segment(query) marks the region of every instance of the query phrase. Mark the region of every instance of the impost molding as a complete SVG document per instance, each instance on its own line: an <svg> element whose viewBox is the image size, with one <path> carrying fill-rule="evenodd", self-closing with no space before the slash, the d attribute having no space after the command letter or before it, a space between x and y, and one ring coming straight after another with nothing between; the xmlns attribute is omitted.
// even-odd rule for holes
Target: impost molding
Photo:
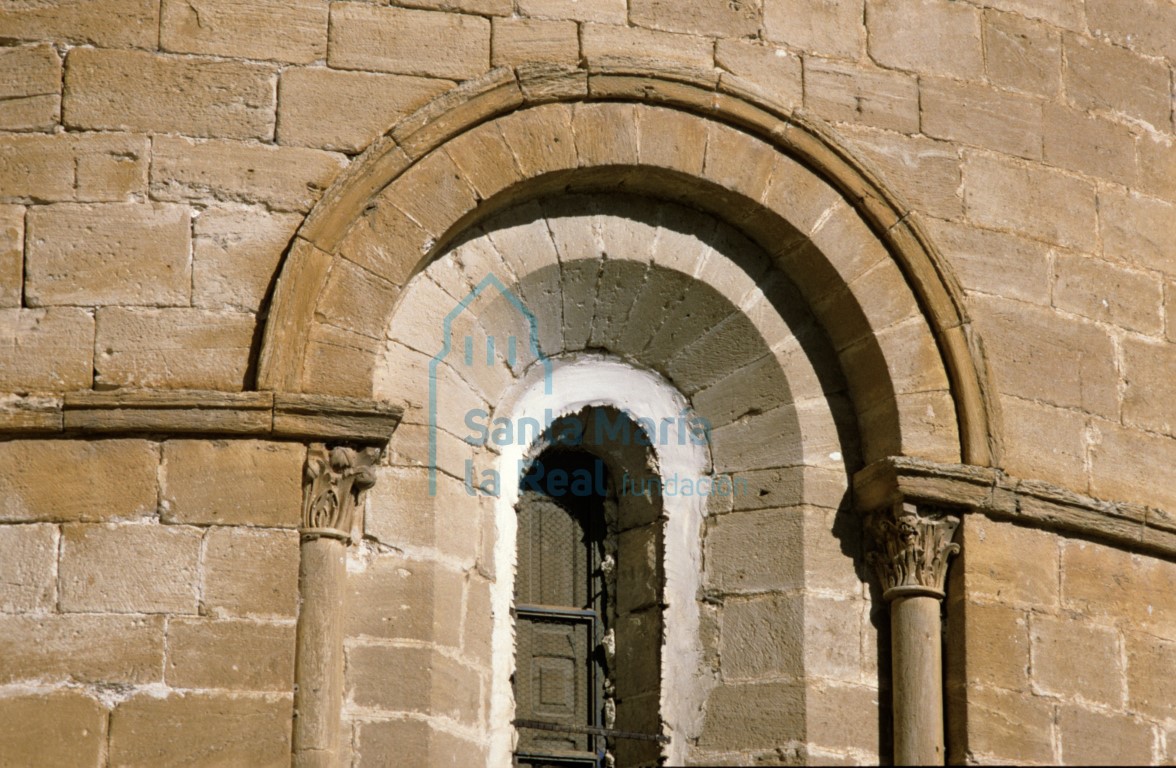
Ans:
<svg viewBox="0 0 1176 768"><path fill-rule="evenodd" d="M229 392L198 390L118 390L104 391L80 391L51 396L25 395L0 398L0 438L12 437L107 436L118 434L152 434L335 442L365 445L386 443L402 418L402 405L359 398L312 394L269 392Z"/></svg>
<svg viewBox="0 0 1176 768"><path fill-rule="evenodd" d="M904 503L949 510L955 515L977 513L993 519L1087 537L1115 545L1129 551L1176 559L1176 515L1168 511L1132 503L1097 499L1042 481L1016 478L997 468L941 463L910 457L889 457L873 463L857 472L853 479L854 506L863 513L887 510Z"/></svg>

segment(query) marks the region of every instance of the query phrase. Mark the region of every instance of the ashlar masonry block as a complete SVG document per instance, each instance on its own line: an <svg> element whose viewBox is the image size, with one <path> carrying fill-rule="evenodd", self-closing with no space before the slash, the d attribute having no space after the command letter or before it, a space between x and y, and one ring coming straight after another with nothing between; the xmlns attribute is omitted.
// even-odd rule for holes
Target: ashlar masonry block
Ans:
<svg viewBox="0 0 1176 768"><path fill-rule="evenodd" d="M265 64L218 59L159 55L145 52L76 48L67 56L62 119L68 127L95 130L136 130L148 132L180 132L193 136L215 136L245 139L272 139L274 124L276 67Z"/></svg>
<svg viewBox="0 0 1176 768"><path fill-rule="evenodd" d="M60 572L61 586L60 604L64 611L128 613L196 613L199 587L199 557L201 533L195 528L144 523L95 525L69 524L64 527Z"/></svg>
<svg viewBox="0 0 1176 768"><path fill-rule="evenodd" d="M0 519L7 521L96 521L114 518L125 519L145 516L154 512L157 504L157 483L158 447L142 439L96 441L50 440L9 441L0 443L0 465L6 468L0 475Z"/></svg>
<svg viewBox="0 0 1176 768"><path fill-rule="evenodd" d="M191 297L191 244L190 213L186 207L155 203L101 204L97 205L64 204L35 207L28 215L26 299L31 306L63 305L142 305L165 306L187 305Z"/></svg>
<svg viewBox="0 0 1176 768"><path fill-rule="evenodd" d="M190 524L250 525L292 527L299 524L302 501L302 470L306 451L300 443L273 443L251 440L209 441L201 440L169 440L164 443L161 477L165 521Z"/></svg>
<svg viewBox="0 0 1176 768"><path fill-rule="evenodd" d="M0 699L0 743L4 743L4 761L14 765L94 766L101 760L107 737L107 708L96 700L78 691L60 690L44 695L13 696Z"/></svg>

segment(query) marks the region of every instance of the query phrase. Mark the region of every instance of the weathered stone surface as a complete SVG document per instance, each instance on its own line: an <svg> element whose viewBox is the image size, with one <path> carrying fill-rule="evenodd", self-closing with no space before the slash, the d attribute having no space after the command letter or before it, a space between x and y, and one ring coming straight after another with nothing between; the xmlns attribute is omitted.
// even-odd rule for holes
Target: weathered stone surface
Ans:
<svg viewBox="0 0 1176 768"><path fill-rule="evenodd" d="M407 76L341 71L320 67L289 68L282 73L279 90L277 135L279 143L347 152L359 152L388 130L400 119L452 87L451 81Z"/></svg>
<svg viewBox="0 0 1176 768"><path fill-rule="evenodd" d="M4 105L0 112L0 130L50 130L57 122L60 114L61 60L54 48L47 44L33 46L13 47L0 50L0 98Z"/></svg>
<svg viewBox="0 0 1176 768"><path fill-rule="evenodd" d="M920 81L923 132L934 137L975 145L1030 159L1040 158L1042 139L1041 105L1031 98L974 84L965 84L943 79L925 78Z"/></svg>
<svg viewBox="0 0 1176 768"><path fill-rule="evenodd" d="M861 151L863 156L877 166L883 177L916 210L944 218L959 218L963 210L963 201L960 193L961 177L959 149L950 143L899 135L889 131L860 128L844 128L845 138Z"/></svg>
<svg viewBox="0 0 1176 768"><path fill-rule="evenodd" d="M1050 305L1050 289L1051 269L1049 258L1051 250L1048 245L1037 241L971 226L933 219L925 219L930 235L951 264L963 288L970 292L989 294L1046 306Z"/></svg>
<svg viewBox="0 0 1176 768"><path fill-rule="evenodd" d="M144 440L127 440L98 441L44 440L0 442L0 466L5 467L0 477L0 519L7 521L55 521L123 519L148 515L155 511L157 496L156 470L158 463L157 446Z"/></svg>
<svg viewBox="0 0 1176 768"><path fill-rule="evenodd" d="M1068 764L1136 765L1151 763L1153 757L1153 729L1151 724L1127 715L1098 713L1073 705L1062 705L1058 713L1058 729L1060 736L1061 760Z"/></svg>
<svg viewBox="0 0 1176 768"><path fill-rule="evenodd" d="M271 65L235 61L158 55L140 52L76 48L67 56L62 119L68 127L86 129L179 132L194 136L269 139L273 136L275 105L274 82L277 69Z"/></svg>
<svg viewBox="0 0 1176 768"><path fill-rule="evenodd" d="M0 563L0 613L44 612L56 609L56 584L58 533L56 526L44 524L0 526L0 552L4 553Z"/></svg>
<svg viewBox="0 0 1176 768"><path fill-rule="evenodd" d="M400 292L400 287L347 260L340 260L332 269L316 310L323 321L335 326L376 339L382 339L386 331L386 320Z"/></svg>
<svg viewBox="0 0 1176 768"><path fill-rule="evenodd" d="M111 48L137 47L142 48L154 48L158 41L159 17L159 3L155 0L65 0L51 4L6 4L0 11L0 28L6 38L37 41L46 40Z"/></svg>
<svg viewBox="0 0 1176 768"><path fill-rule="evenodd" d="M983 71L979 10L969 5L941 0L869 0L866 4L866 24L869 35L869 53L874 60L884 66L915 71L921 74L949 76L964 79L979 79ZM935 34L927 34L928 29L935 29Z"/></svg>
<svg viewBox="0 0 1176 768"><path fill-rule="evenodd" d="M1125 643L1127 703L1130 709L1160 720L1171 718L1176 711L1176 702L1173 702L1167 682L1176 671L1176 643L1143 633L1126 632L1124 638Z"/></svg>
<svg viewBox="0 0 1176 768"><path fill-rule="evenodd" d="M142 684L162 682L164 643L164 618L160 616L72 615L51 614L39 616L0 615L0 682L36 681L43 683L71 681L116 684Z"/></svg>
<svg viewBox="0 0 1176 768"><path fill-rule="evenodd" d="M1032 646L1033 687L1038 692L1071 700L1075 697L1112 707L1122 706L1123 687L1122 682L1124 672L1120 658L1118 633L1111 629L1094 625L1086 620L1056 619L1035 614L1031 619L1030 634ZM1099 659L1099 663L1091 663L1091 659Z"/></svg>
<svg viewBox="0 0 1176 768"><path fill-rule="evenodd" d="M723 593L756 592L799 588L803 584L804 574L800 550L788 549L784 553L764 543L772 541L798 541L803 534L803 521L797 509L770 509L727 514L710 522L704 541L708 569L705 579L709 586Z"/></svg>
<svg viewBox="0 0 1176 768"><path fill-rule="evenodd" d="M639 156L642 164L677 169L697 174L701 173L707 135L706 125L674 110L644 106L638 108L639 134Z"/></svg>
<svg viewBox="0 0 1176 768"><path fill-rule="evenodd" d="M1072 31L1085 31L1085 24L1082 0L988 0L986 5L1006 12L1019 14L1027 18L1041 20L1053 26Z"/></svg>
<svg viewBox="0 0 1176 768"><path fill-rule="evenodd" d="M472 500L461 480L438 472L435 496L430 493L428 471L424 468L380 468L378 481L398 490L394 498L377 494L370 498L371 511L365 522L365 533L400 549L419 551L433 549L472 565L477 556L481 520L473 510L477 502Z"/></svg>
<svg viewBox="0 0 1176 768"><path fill-rule="evenodd" d="M67 204L34 207L28 214L25 298L29 306L74 305L125 305L172 306L189 304L191 288L190 221L187 207L155 203L93 205Z"/></svg>
<svg viewBox="0 0 1176 768"><path fill-rule="evenodd" d="M283 692L290 692L294 679L295 626L292 621L278 624L236 620L216 621L180 618L169 621L165 681L174 688L220 689Z"/></svg>
<svg viewBox="0 0 1176 768"><path fill-rule="evenodd" d="M704 0L691 0L684 2L673 0L630 0L629 21L636 25L673 32L678 32L724 38L736 38L754 36L759 32L760 20L760 2L736 3L717 3Z"/></svg>
<svg viewBox="0 0 1176 768"><path fill-rule="evenodd" d="M25 227L25 210L24 206L0 205L0 308L13 308L21 306L22 298Z"/></svg>
<svg viewBox="0 0 1176 768"><path fill-rule="evenodd" d="M243 440L221 441L187 440L169 440L163 444L163 457L160 475L164 521L205 525L251 525L293 527L299 525L302 505L302 472L305 455L305 448L298 444Z"/></svg>
<svg viewBox="0 0 1176 768"><path fill-rule="evenodd" d="M367 561L363 571L349 573L344 629L348 637L363 636L426 641L456 648L461 642L461 617L458 608L462 602L463 575L434 562L384 555Z"/></svg>
<svg viewBox="0 0 1176 768"><path fill-rule="evenodd" d="M1089 116L1063 106L1049 104L1044 107L1044 161L1050 165L1130 185L1134 183L1136 176L1136 139L1128 128L1101 118Z"/></svg>
<svg viewBox="0 0 1176 768"><path fill-rule="evenodd" d="M1157 334L1162 330L1161 308L1163 299L1161 283L1151 274L1121 267L1094 257L1076 254L1058 253L1055 257L1054 305L1060 309L1142 333Z"/></svg>
<svg viewBox="0 0 1176 768"><path fill-rule="evenodd" d="M313 382L316 391L326 394L357 397L371 397L373 390L372 382L378 345L372 339L326 325L317 324L311 328L303 373L303 380Z"/></svg>
<svg viewBox="0 0 1176 768"><path fill-rule="evenodd" d="M328 62L333 67L343 69L361 69L454 79L467 79L483 73L490 67L490 21L474 16L375 6L336 1L331 6L331 18Z"/></svg>
<svg viewBox="0 0 1176 768"><path fill-rule="evenodd" d="M1005 429L1005 468L1016 476L1049 480L1071 488L1084 489L1087 484L1085 435L1088 417L1081 412L1014 397L1001 397L1000 401Z"/></svg>
<svg viewBox="0 0 1176 768"><path fill-rule="evenodd" d="M598 0L592 3L585 3L578 0L517 0L518 12L526 17L557 19L569 19L579 21L590 21L614 24L625 24L627 20L627 0Z"/></svg>
<svg viewBox="0 0 1176 768"><path fill-rule="evenodd" d="M128 309L112 307L98 310L94 365L99 383L121 386L238 390L244 387L256 324L253 314L184 308L166 309Z"/></svg>
<svg viewBox="0 0 1176 768"><path fill-rule="evenodd" d="M60 572L60 605L64 611L131 613L196 613L199 585L199 557L201 532L193 528L148 524L110 524L102 525L68 524L64 527Z"/></svg>
<svg viewBox="0 0 1176 768"><path fill-rule="evenodd" d="M1064 35L1063 42L1065 61L1063 80L1068 97L1078 108L1114 110L1145 121L1165 131L1171 124L1171 94L1168 69L1163 63L1143 57L1121 48L1074 35Z"/></svg>
<svg viewBox="0 0 1176 768"><path fill-rule="evenodd" d="M158 765L191 766L215 763L230 765L275 766L289 762L292 707L290 697L254 696L198 693L182 694L171 693L163 698L153 694L135 695L117 706L111 716L109 754L110 763L121 765Z"/></svg>
<svg viewBox="0 0 1176 768"><path fill-rule="evenodd" d="M727 126L711 123L708 127L707 147L703 170L704 177L722 186L753 200L761 199L767 188L775 152L768 144ZM704 304L703 295L700 291L693 303Z"/></svg>
<svg viewBox="0 0 1176 768"><path fill-rule="evenodd" d="M1118 375L1114 367L1111 341L1105 330L1094 325L1075 322L1047 309L997 298L975 297L972 301L978 325L984 335L1001 391L1008 394L1061 406L1076 407L1091 413L1109 415L1118 413Z"/></svg>
<svg viewBox="0 0 1176 768"><path fill-rule="evenodd" d="M1150 135L1142 136L1138 143L1139 155L1139 187L1141 191L1176 202L1176 139Z"/></svg>
<svg viewBox="0 0 1176 768"><path fill-rule="evenodd" d="M919 87L915 77L907 74L874 68L868 69L848 62L807 56L804 63L805 91L805 106L830 121L860 123L903 133L919 133Z"/></svg>
<svg viewBox="0 0 1176 768"><path fill-rule="evenodd" d="M457 12L473 14L484 16L511 16L513 12L513 0L403 0L399 4L405 7L452 12Z"/></svg>
<svg viewBox="0 0 1176 768"><path fill-rule="evenodd" d="M783 48L742 39L718 39L715 46L715 65L761 88L773 101L788 107L796 107L803 103L802 70L801 58Z"/></svg>
<svg viewBox="0 0 1176 768"><path fill-rule="evenodd" d="M1057 31L1041 23L1029 20L1017 14L989 11L984 14L984 47L986 67L990 82L994 85L1045 97L1053 97L1059 92L1061 81L1061 40Z"/></svg>
<svg viewBox="0 0 1176 768"><path fill-rule="evenodd" d="M397 207L437 239L448 230L450 226L477 205L476 195L450 157L443 152L434 152L417 163L400 177L388 190ZM436 191L436 197L427 198L414 192L419 189L431 189Z"/></svg>
<svg viewBox="0 0 1176 768"><path fill-rule="evenodd" d="M1170 596L1176 582L1176 568L1172 564L1110 546L1078 540L1065 541L1062 550L1062 608L1103 624L1120 624L1170 640L1176 640L1176 606L1172 605Z"/></svg>
<svg viewBox="0 0 1176 768"><path fill-rule="evenodd" d="M525 18L494 18L492 24L491 65L496 66L506 66L527 62L547 62L575 67L579 60L579 44L578 27L574 22Z"/></svg>
<svg viewBox="0 0 1176 768"><path fill-rule="evenodd" d="M1022 166L1006 160L967 154L964 166L964 192L966 209L976 222L985 227L1014 232L1072 248L1083 249L1095 241L1096 210L1093 185L1058 171L1038 166ZM1058 207L1053 204L1058 200L1067 200L1066 206ZM1042 210L1051 210L1051 216L1040 216Z"/></svg>
<svg viewBox="0 0 1176 768"><path fill-rule="evenodd" d="M1091 492L1095 497L1135 502L1165 509L1176 509L1176 439L1160 437L1135 429L1123 428L1114 422L1096 422L1098 432L1091 449Z"/></svg>
<svg viewBox="0 0 1176 768"><path fill-rule="evenodd" d="M327 53L328 4L322 0L258 0L244 4L235 0L162 0L160 30L160 49L174 52L277 61L289 63L308 63L325 57Z"/></svg>
<svg viewBox="0 0 1176 768"><path fill-rule="evenodd" d="M763 595L745 600L724 602L722 617L722 641L720 646L723 680L734 680L781 676L800 677L804 675L804 639L796 629L804 625L803 601L800 596Z"/></svg>
<svg viewBox="0 0 1176 768"><path fill-rule="evenodd" d="M710 68L714 65L712 44L709 40L636 28L587 23L583 27L581 33L581 48L583 58L590 63L636 63L653 59L664 64L696 68Z"/></svg>
<svg viewBox="0 0 1176 768"><path fill-rule="evenodd" d="M345 158L339 154L301 147L278 147L221 140L195 141L178 137L154 137L151 190L153 196L163 200L212 199L264 204L279 211L307 211L346 164Z"/></svg>
<svg viewBox="0 0 1176 768"><path fill-rule="evenodd" d="M273 282L283 254L303 219L297 214L276 213L260 206L216 205L202 211L193 226L192 302L194 306L211 309L234 309L254 312L258 311Z"/></svg>
<svg viewBox="0 0 1176 768"><path fill-rule="evenodd" d="M1165 302L1166 326L1166 337L1169 342L1176 342L1176 281L1165 281Z"/></svg>
<svg viewBox="0 0 1176 768"><path fill-rule="evenodd" d="M4 763L8 765L49 765L69 768L98 765L102 758L107 736L107 710L102 704L80 692L62 690L39 695L12 696L0 699L0 741L4 746Z"/></svg>
<svg viewBox="0 0 1176 768"><path fill-rule="evenodd" d="M362 722L358 728L357 749L358 767L363 768L379 768L390 765L406 765L426 759L439 765L462 765L468 762L482 763L484 759L484 747L442 730L431 727L428 721L411 719Z"/></svg>
<svg viewBox="0 0 1176 768"><path fill-rule="evenodd" d="M1176 204L1114 187L1104 187L1099 190L1099 226L1104 256L1148 269L1160 270L1170 275L1176 275L1176 266L1172 261L1171 254L1176 253Z"/></svg>
<svg viewBox="0 0 1176 768"><path fill-rule="evenodd" d="M1089 26L1097 35L1105 37L1118 44L1149 55L1166 57L1170 61L1176 61L1176 8L1162 0L1145 0L1127 5L1110 0L1086 0L1085 9Z"/></svg>
<svg viewBox="0 0 1176 768"><path fill-rule="evenodd" d="M0 138L0 197L11 199L32 199L38 202L73 201L117 201L146 191L147 167L149 158L148 141L145 136L111 133L85 133L87 134L15 135Z"/></svg>
<svg viewBox="0 0 1176 768"><path fill-rule="evenodd" d="M205 535L205 548L202 558L203 581L202 604L213 616L268 616L294 618L297 608L298 582L299 538L295 531L255 530L238 527L216 527Z"/></svg>
<svg viewBox="0 0 1176 768"><path fill-rule="evenodd" d="M1126 336L1122 341L1123 371L1126 387L1123 397L1123 417L1126 424L1155 432L1176 436L1176 414L1170 406L1176 396L1176 380L1170 374L1176 367L1176 349L1173 345Z"/></svg>
<svg viewBox="0 0 1176 768"><path fill-rule="evenodd" d="M347 689L356 704L396 712L428 713L471 724L478 720L481 703L481 677L478 671L430 648L371 646L356 645L349 649L347 655Z"/></svg>
<svg viewBox="0 0 1176 768"><path fill-rule="evenodd" d="M1030 644L1027 611L1000 605L991 605L969 602L963 609L965 614L964 633L966 648L966 674L969 685L983 685L1018 691L1027 691L1029 686Z"/></svg>
<svg viewBox="0 0 1176 768"><path fill-rule="evenodd" d="M770 682L720 685L711 690L706 707L706 715L699 743L704 748L727 749L769 748L790 740L791 735L802 733L804 720L804 701L803 686L793 683Z"/></svg>
<svg viewBox="0 0 1176 768"><path fill-rule="evenodd" d="M838 680L845 682L857 682L861 677L863 668L862 649L862 613L863 605L860 600L811 595L804 596L803 654L805 674L815 678Z"/></svg>
<svg viewBox="0 0 1176 768"><path fill-rule="evenodd" d="M863 24L862 0L834 0L807 8L805 12L799 12L796 6L787 0L764 0L763 17L764 37L768 40L782 43L814 54L836 56L853 60L860 58L865 46L866 30Z"/></svg>
<svg viewBox="0 0 1176 768"><path fill-rule="evenodd" d="M969 516L964 519L956 539L969 554L963 561L966 569L964 576L969 594L990 599L1014 606L1043 609L1057 608L1059 596L1059 554L1056 534L1029 529Z"/></svg>
<svg viewBox="0 0 1176 768"><path fill-rule="evenodd" d="M1054 705L1051 699L989 688L973 687L967 691L968 710L966 727L968 751L972 754L994 762L1029 761L1044 763L1056 763L1053 746Z"/></svg>

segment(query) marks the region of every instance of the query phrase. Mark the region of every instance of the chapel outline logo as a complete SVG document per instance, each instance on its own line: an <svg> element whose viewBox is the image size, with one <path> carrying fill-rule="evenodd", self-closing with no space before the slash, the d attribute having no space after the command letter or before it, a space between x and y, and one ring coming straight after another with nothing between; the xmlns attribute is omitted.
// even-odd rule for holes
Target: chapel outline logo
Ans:
<svg viewBox="0 0 1176 768"><path fill-rule="evenodd" d="M488 273L446 316L442 323L443 340L441 350L429 360L429 407L428 411L429 453L428 471L430 496L437 496L437 401L438 397L437 372L440 365L452 350L452 322L489 288L493 288L513 306L526 320L530 349L544 369L544 395L552 395L552 361L540 350L537 319L521 300L493 273ZM468 367L474 365L475 358L482 360L486 366L496 365L498 352L495 342L495 336L487 334L485 355L476 355L473 346L473 337L467 335L463 340L463 360ZM515 334L506 337L505 360L512 366L517 358L519 342Z"/></svg>

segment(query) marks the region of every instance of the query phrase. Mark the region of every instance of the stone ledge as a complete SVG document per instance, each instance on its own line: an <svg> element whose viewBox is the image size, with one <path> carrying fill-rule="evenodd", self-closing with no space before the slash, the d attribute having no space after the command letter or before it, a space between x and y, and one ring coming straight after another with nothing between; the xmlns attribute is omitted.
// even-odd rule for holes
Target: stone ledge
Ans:
<svg viewBox="0 0 1176 768"><path fill-rule="evenodd" d="M959 508L966 512L977 512L997 520L1005 520L1033 527L1079 534L1118 545L1132 551L1145 551L1176 559L1176 516L1164 510L1131 503L1100 500L1045 482L1015 478L998 469L959 464L946 464L909 457L889 457L873 463L855 474L853 480L854 505L860 511L872 511L903 501Z"/></svg>
<svg viewBox="0 0 1176 768"><path fill-rule="evenodd" d="M245 437L279 439L306 439L381 444L386 443L402 417L402 406L358 398L318 395L258 392L237 393L197 390L118 390L106 392L84 391L55 396L11 396L0 401L0 437L67 435L85 436L136 433Z"/></svg>

